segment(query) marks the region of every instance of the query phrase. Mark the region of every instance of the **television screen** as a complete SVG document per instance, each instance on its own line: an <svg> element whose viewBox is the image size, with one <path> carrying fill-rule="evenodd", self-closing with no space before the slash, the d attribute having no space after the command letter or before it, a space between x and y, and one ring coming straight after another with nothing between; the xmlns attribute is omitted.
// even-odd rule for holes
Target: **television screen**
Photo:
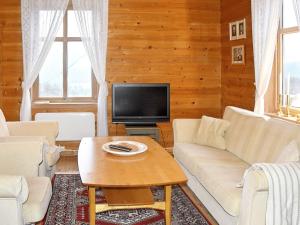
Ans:
<svg viewBox="0 0 300 225"><path fill-rule="evenodd" d="M154 123L156 122L169 121L169 84L129 84L113 84L112 89L113 89L112 114L112 121L115 123L140 124Z"/></svg>

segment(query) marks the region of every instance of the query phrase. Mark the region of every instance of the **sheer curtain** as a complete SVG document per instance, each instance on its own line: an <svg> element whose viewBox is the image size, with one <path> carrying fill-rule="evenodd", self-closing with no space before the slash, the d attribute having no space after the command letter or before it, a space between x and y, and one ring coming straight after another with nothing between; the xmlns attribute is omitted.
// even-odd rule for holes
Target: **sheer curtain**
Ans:
<svg viewBox="0 0 300 225"><path fill-rule="evenodd" d="M293 0L294 8L297 21L297 25L300 26L300 0Z"/></svg>
<svg viewBox="0 0 300 225"><path fill-rule="evenodd" d="M79 28L81 38L88 55L91 62L92 68L99 86L98 100L97 127L97 136L108 136L107 119L107 97L108 93L106 79L105 81L106 65L107 39L108 21L108 0L73 0L73 7L76 18Z"/></svg>
<svg viewBox="0 0 300 225"><path fill-rule="evenodd" d="M254 111L263 115L264 111L264 97L268 87L271 75L276 43L279 21L282 5L282 0L252 0L251 4L252 14L252 21L253 43L254 58L255 76L256 95L255 100L255 107Z"/></svg>
<svg viewBox="0 0 300 225"><path fill-rule="evenodd" d="M59 27L62 23L63 17L68 4L68 0L21 0L22 33L23 55L23 80L22 85L23 93L20 114L20 118L22 121L31 120L31 99L30 90L39 73L58 31Z"/></svg>

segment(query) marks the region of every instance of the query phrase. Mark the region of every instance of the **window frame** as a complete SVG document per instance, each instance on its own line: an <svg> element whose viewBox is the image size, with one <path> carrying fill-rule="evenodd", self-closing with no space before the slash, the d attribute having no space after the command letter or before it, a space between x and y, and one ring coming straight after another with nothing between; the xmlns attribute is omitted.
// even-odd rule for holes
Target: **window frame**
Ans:
<svg viewBox="0 0 300 225"><path fill-rule="evenodd" d="M86 103L91 102L93 103L97 101L98 85L92 69L91 70L91 76L92 96L90 97L67 97L68 89L68 43L71 42L80 42L82 41L80 37L68 37L68 11L72 11L73 9L72 5L69 5L66 10L65 14L63 18L63 36L61 37L56 37L54 41L55 42L62 42L63 44L63 97L40 97L39 94L39 78L38 76L31 90L32 92L32 102L38 102L61 103Z"/></svg>
<svg viewBox="0 0 300 225"><path fill-rule="evenodd" d="M282 4L282 9L279 24L277 41L276 54L275 53L276 61L275 59L276 65L276 69L277 77L276 75L277 83L277 87L276 91L277 91L276 95L279 103L281 107L281 110L285 111L287 106L286 103L287 99L283 99L287 96L283 93L283 36L286 34L291 34L300 32L300 27L297 26L284 28L283 25L283 13L284 1ZM289 109L289 113L293 116L295 116L300 113L300 107L298 108L290 106ZM281 99L280 97L281 94Z"/></svg>

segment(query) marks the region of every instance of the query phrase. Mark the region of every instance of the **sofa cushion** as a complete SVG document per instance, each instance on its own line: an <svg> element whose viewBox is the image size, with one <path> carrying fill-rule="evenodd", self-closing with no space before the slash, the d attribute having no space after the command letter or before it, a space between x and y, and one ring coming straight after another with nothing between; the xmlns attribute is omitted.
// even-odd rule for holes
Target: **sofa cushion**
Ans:
<svg viewBox="0 0 300 225"><path fill-rule="evenodd" d="M9 136L9 132L5 117L4 116L4 115L1 109L0 110L0 137L4 137Z"/></svg>
<svg viewBox="0 0 300 225"><path fill-rule="evenodd" d="M196 144L184 143L176 143L173 149L173 153L176 159L180 162L188 169L190 173L195 174L198 168L198 162L203 159L211 158L214 159L218 154L227 155L228 151L223 151L218 149L206 146Z"/></svg>
<svg viewBox="0 0 300 225"><path fill-rule="evenodd" d="M44 217L47 211L50 201L52 194L52 188L50 178L46 177L31 177L27 179L30 193L28 198L26 202L24 203L23 208L23 214L25 222L25 223L36 222L41 221Z"/></svg>
<svg viewBox="0 0 300 225"><path fill-rule="evenodd" d="M293 139L295 139L300 132L300 126L294 123L275 118L269 118L262 126L258 124L254 131L255 133L255 138L251 139L251 141L247 147L246 145L243 149L244 153L240 157L251 164L258 163L274 163L282 152L285 146L289 144Z"/></svg>
<svg viewBox="0 0 300 225"><path fill-rule="evenodd" d="M267 120L270 118L261 116L247 110L240 109L235 107L226 107L223 118L230 121L230 126L227 131L225 135L226 145L226 149L234 154L243 160L251 164L255 161L255 155L253 156L252 154L256 147L257 147L255 143L263 141L265 135L264 132Z"/></svg>
<svg viewBox="0 0 300 225"><path fill-rule="evenodd" d="M278 157L281 153L284 147L300 133L300 125L275 118L271 118L266 116L262 116L250 111L228 106L225 110L223 118L227 120L231 123L225 135L226 145L226 149L245 161L250 164L264 162L271 163L275 162Z"/></svg>
<svg viewBox="0 0 300 225"><path fill-rule="evenodd" d="M225 149L226 148L225 141L224 137L226 129L230 126L229 122L225 120L206 116L202 116L202 117L199 128L194 139L194 143L202 145L204 145L221 149Z"/></svg>
<svg viewBox="0 0 300 225"><path fill-rule="evenodd" d="M299 161L300 157L299 156L299 152L298 145L296 140L294 140L289 143L289 144L285 146L281 153L276 160L275 163L283 163Z"/></svg>
<svg viewBox="0 0 300 225"><path fill-rule="evenodd" d="M236 187L236 185L242 178L244 171L250 166L248 164L229 152L209 147L194 144L180 143L176 143L173 150L175 158L187 168L191 172L207 190L231 216L235 216L239 215L239 208L242 189Z"/></svg>
<svg viewBox="0 0 300 225"><path fill-rule="evenodd" d="M261 137L261 142L255 143L255 148L252 154L251 160L256 163L257 162L265 162L274 163L287 145L293 140L297 138L297 136L300 132L300 128L299 124L292 122L287 121L276 118L270 118L267 123L266 128L264 131L263 140Z"/></svg>

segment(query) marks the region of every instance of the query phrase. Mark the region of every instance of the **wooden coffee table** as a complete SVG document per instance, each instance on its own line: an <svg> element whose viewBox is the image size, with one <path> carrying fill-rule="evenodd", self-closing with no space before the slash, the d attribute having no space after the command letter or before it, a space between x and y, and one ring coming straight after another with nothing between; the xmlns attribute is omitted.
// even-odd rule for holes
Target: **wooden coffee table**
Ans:
<svg viewBox="0 0 300 225"><path fill-rule="evenodd" d="M174 159L156 142L149 137L143 137L132 136L128 137L105 137L83 138L80 144L78 155L78 161L80 176L83 184L88 186L89 194L89 202L90 224L94 225L95 221L96 213L110 210L123 209L151 208L165 211L165 221L167 225L171 225L171 185L183 183L187 181L186 177ZM141 154L133 156L117 156L106 152L101 149L104 143L117 140L130 140L144 143L148 146L148 150ZM165 196L164 201L154 202L150 186L164 186ZM95 188L100 188L103 190L107 203L103 204L96 204L95 199Z"/></svg>

